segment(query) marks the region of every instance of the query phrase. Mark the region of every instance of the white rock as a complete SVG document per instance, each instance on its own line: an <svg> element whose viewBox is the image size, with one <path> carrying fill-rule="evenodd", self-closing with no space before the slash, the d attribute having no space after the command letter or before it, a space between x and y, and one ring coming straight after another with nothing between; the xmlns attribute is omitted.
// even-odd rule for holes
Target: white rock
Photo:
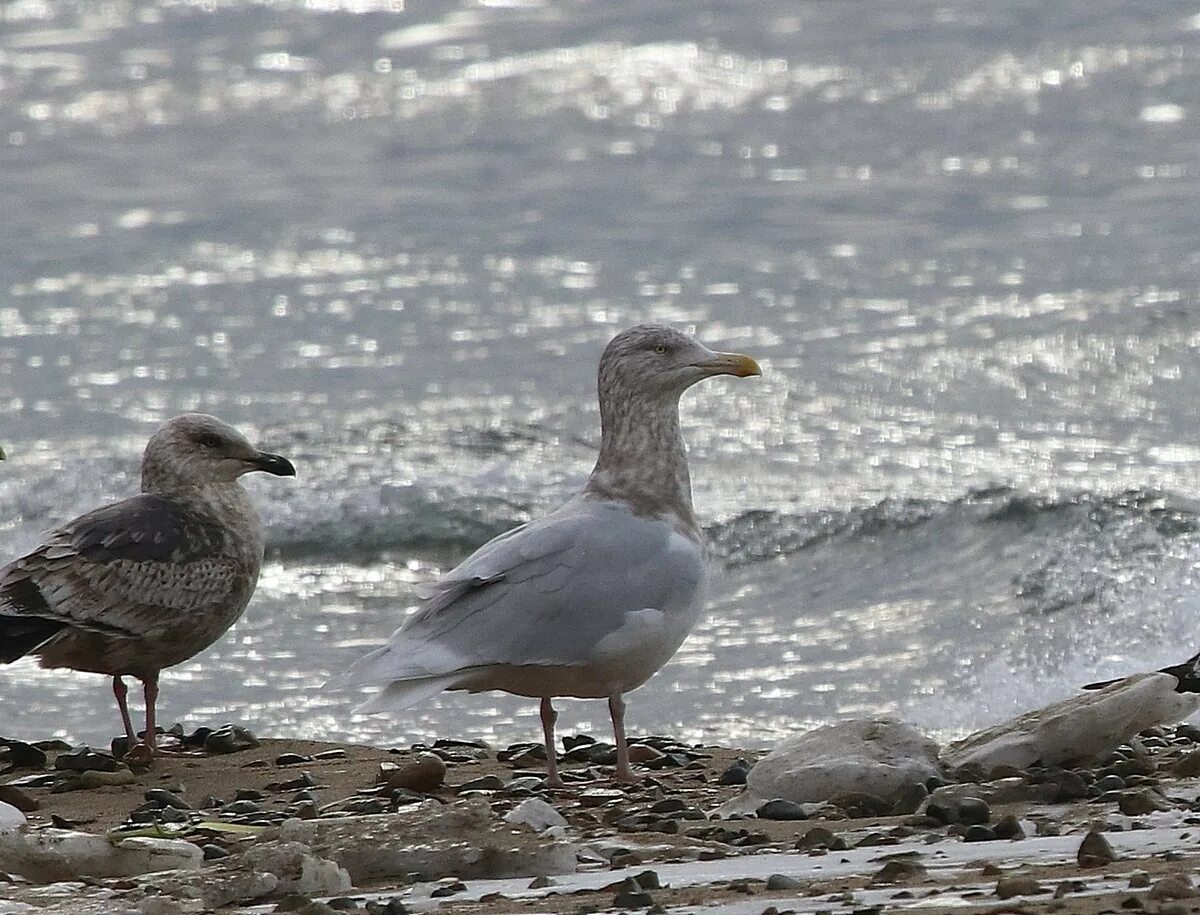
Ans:
<svg viewBox="0 0 1200 915"><path fill-rule="evenodd" d="M1174 723L1187 717L1200 707L1200 694L1174 692L1179 679L1169 674L1146 673L1121 680L1101 690L1084 692L981 731L951 745L942 755L943 762L954 768L968 764L978 764L986 772L1001 764L1024 768L1040 760L1045 765L1085 762L1104 756L1141 731L1156 725Z"/></svg>
<svg viewBox="0 0 1200 915"><path fill-rule="evenodd" d="M347 892L353 887L348 872L333 861L315 856L307 846L293 842L271 842L252 847L243 854L242 866L251 871L272 873L278 877L278 891L282 893L293 893L311 896L331 896Z"/></svg>
<svg viewBox="0 0 1200 915"><path fill-rule="evenodd" d="M18 828L26 823L26 818L20 810L13 806L5 802L0 802L0 832L6 832L14 830Z"/></svg>
<svg viewBox="0 0 1200 915"><path fill-rule="evenodd" d="M563 827L567 826L567 821L555 808L545 801L538 798L528 798L504 816L505 821L514 824L524 824L529 826L539 833L553 827Z"/></svg>
<svg viewBox="0 0 1200 915"><path fill-rule="evenodd" d="M481 798L459 799L447 807L434 800L402 808L394 814L331 819L288 820L280 825L281 840L305 843L319 856L333 860L346 869L355 884L384 881L394 877L417 873L423 881L452 875L464 879L551 875L575 872L576 846L524 830L499 829L488 802Z"/></svg>
<svg viewBox="0 0 1200 915"><path fill-rule="evenodd" d="M202 851L192 843L180 840L145 838L132 838L113 844L106 837L63 829L45 829L28 835L18 831L0 832L0 870L21 875L38 884L73 879L83 876L98 877L131 876L149 872L172 869L196 869L202 865Z"/></svg>
<svg viewBox="0 0 1200 915"><path fill-rule="evenodd" d="M907 786L939 774L936 744L907 724L890 718L858 719L828 725L785 740L752 768L747 778L748 793L740 799L742 808L758 799L780 798L799 803L821 802L847 792L865 792L891 799Z"/></svg>

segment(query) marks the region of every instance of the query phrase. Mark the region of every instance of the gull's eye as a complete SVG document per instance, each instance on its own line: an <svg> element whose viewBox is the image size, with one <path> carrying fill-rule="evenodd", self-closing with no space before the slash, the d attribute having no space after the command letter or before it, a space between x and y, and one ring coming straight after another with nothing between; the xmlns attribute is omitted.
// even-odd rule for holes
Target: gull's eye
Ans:
<svg viewBox="0 0 1200 915"><path fill-rule="evenodd" d="M199 445L206 448L213 449L219 448L222 443L220 437L212 433L199 433L194 437L194 441Z"/></svg>
<svg viewBox="0 0 1200 915"><path fill-rule="evenodd" d="M657 344L654 348L654 352L659 355L665 355L667 351L667 347L663 344Z"/></svg>

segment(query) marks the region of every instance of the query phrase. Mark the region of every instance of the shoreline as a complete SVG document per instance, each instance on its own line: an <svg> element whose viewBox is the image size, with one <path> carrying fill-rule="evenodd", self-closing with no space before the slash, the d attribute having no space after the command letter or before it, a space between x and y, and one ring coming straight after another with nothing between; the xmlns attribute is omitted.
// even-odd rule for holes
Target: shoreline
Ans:
<svg viewBox="0 0 1200 915"><path fill-rule="evenodd" d="M652 909L744 915L792 911L871 913L904 909L1057 911L1082 915L1142 909L1180 915L1200 905L1190 882L1200 860L1194 807L1200 808L1200 778L1191 731L1158 728L1144 739L1152 746L1118 751L1132 772L1128 790L1061 801L1040 789L1033 771L970 784L963 790L991 798L987 823L1013 819L1022 836L969 842L966 823L941 823L927 814L886 812L864 815L869 798L836 798L798 819L710 818L714 809L740 794L741 785L720 783L737 760L757 757L738 748L685 746L664 738L637 738L639 785L615 785L603 760L607 747L582 737L563 764L564 776L588 778L560 790L543 789L535 744L488 749L476 741L439 740L434 746L393 750L323 742L268 739L230 754L166 757L149 770L70 774L53 766L68 751L48 749L45 769L25 768L0 776L0 785L26 781L20 791L35 803L24 836L54 836L58 827L103 838L106 846L154 845L162 851L191 842L196 860L173 872L88 876L59 874L41 882L0 877L0 911L82 915L127 911L147 915L208 911L271 912L283 901L313 915L337 911L437 911L448 915ZM1114 849L1115 859L1097 868L1079 864L1078 847L1095 826ZM290 869L302 874L299 891L287 890ZM0 832L0 874L5 871L5 842ZM133 813L144 822L117 829ZM62 791L71 780L91 785Z"/></svg>

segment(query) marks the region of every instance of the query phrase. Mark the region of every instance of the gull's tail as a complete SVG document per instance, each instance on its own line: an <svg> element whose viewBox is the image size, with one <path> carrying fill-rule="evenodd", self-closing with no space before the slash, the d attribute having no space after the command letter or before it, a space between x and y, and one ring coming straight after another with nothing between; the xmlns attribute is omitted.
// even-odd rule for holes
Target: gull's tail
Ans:
<svg viewBox="0 0 1200 915"><path fill-rule="evenodd" d="M344 689L365 686L382 686L381 691L354 708L356 712L367 713L387 712L413 705L461 682L465 676L459 658L442 648L424 643L395 640L389 644L370 652L327 681L324 689Z"/></svg>
<svg viewBox="0 0 1200 915"><path fill-rule="evenodd" d="M1178 684L1174 691L1180 693L1200 693L1200 652L1181 663L1162 668L1158 671L1176 677ZM1099 690L1118 682L1126 678L1115 678L1109 680L1092 683L1082 686L1086 690Z"/></svg>

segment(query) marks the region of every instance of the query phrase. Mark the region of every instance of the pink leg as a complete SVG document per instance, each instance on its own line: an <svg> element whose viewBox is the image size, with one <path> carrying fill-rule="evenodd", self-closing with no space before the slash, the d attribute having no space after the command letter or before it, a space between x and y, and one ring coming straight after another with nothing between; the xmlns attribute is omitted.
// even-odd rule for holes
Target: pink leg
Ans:
<svg viewBox="0 0 1200 915"><path fill-rule="evenodd" d="M120 675L114 675L112 679L112 689L118 705L127 739L127 749L132 747L137 742L137 737L132 725L127 703L127 697L128 689Z"/></svg>
<svg viewBox="0 0 1200 915"><path fill-rule="evenodd" d="M547 786L555 788L561 788L565 786L558 772L555 744L555 726L557 718L557 712L553 709L550 697L545 697L541 699L540 714L542 724L547 755Z"/></svg>
<svg viewBox="0 0 1200 915"><path fill-rule="evenodd" d="M624 724L625 703L621 694L617 692L609 697L609 708L612 721L617 753L617 760L615 778L620 781L629 782L635 782L639 780L631 768Z"/></svg>
<svg viewBox="0 0 1200 915"><path fill-rule="evenodd" d="M156 702L158 694L158 674L154 673L143 679L144 692L146 711L146 726L144 738L145 744L152 752L156 752Z"/></svg>

